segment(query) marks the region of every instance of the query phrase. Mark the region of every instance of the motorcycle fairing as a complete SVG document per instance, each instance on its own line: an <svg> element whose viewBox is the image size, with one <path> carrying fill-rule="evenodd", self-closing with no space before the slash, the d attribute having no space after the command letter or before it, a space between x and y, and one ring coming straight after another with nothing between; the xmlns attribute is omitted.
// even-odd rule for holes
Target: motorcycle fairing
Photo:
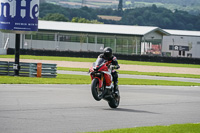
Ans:
<svg viewBox="0 0 200 133"><path fill-rule="evenodd" d="M106 86L110 86L112 82L112 77L111 72L108 68L108 66L111 62L108 61L102 58L97 58L96 62L93 63L93 67L90 68L90 72L93 73L94 71L94 73L98 71L99 72L103 73L103 75L99 76L95 76L92 74L90 74L91 78L92 81L94 78L97 78L99 82L99 88L101 88L103 84L103 77L105 78Z"/></svg>
<svg viewBox="0 0 200 133"><path fill-rule="evenodd" d="M107 72L104 72L104 77L106 82L106 86L110 86L112 82L112 77L111 73Z"/></svg>

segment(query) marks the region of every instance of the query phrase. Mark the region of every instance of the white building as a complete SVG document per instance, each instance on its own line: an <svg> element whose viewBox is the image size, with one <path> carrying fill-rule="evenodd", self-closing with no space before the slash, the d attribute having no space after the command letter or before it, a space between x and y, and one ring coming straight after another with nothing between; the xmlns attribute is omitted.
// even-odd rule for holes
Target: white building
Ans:
<svg viewBox="0 0 200 133"><path fill-rule="evenodd" d="M67 22L42 21L41 21L39 23L38 32L33 34L21 35L21 49L40 49L66 51L86 51L101 52L104 47L111 47L114 53L125 54L131 55L134 54L145 54L150 53L157 54L161 55L162 41L164 35L169 35L167 32L157 27L141 26L114 25L102 24L73 23ZM4 46L9 37L9 42L7 43L9 48L14 48L15 46L14 40L15 40L14 34L3 33L2 36L1 44L0 46Z"/></svg>
<svg viewBox="0 0 200 133"><path fill-rule="evenodd" d="M38 49L47 50L70 51L83 51L102 52L103 48L108 46L112 48L115 53L132 55L133 54L144 55L149 54L153 54L166 56L181 57L189 57L200 58L200 31L171 30L167 29L163 30L157 27L139 26L116 25L100 24L73 23L68 22L39 21L38 33L29 34L25 35L21 33L21 49ZM15 34L11 33L4 33L0 32L0 54L5 54L6 48L15 48Z"/></svg>
<svg viewBox="0 0 200 133"><path fill-rule="evenodd" d="M168 29L164 30L172 35L168 36L164 36L163 40L163 44L162 51L166 56L181 57L189 57L200 58L200 31L194 31L176 30L166 30Z"/></svg>

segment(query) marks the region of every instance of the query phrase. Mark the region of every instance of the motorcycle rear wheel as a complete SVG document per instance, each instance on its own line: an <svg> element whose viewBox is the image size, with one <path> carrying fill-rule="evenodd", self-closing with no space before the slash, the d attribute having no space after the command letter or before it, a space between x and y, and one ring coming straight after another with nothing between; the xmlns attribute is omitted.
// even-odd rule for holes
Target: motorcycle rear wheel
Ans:
<svg viewBox="0 0 200 133"><path fill-rule="evenodd" d="M99 85L99 80L96 78L95 77L92 81L91 87L91 91L93 96L96 101L100 101L103 97L103 90L100 90Z"/></svg>
<svg viewBox="0 0 200 133"><path fill-rule="evenodd" d="M120 100L119 89L118 91L118 97L117 95L113 95L113 99L110 101L108 103L111 108L117 108L119 106Z"/></svg>

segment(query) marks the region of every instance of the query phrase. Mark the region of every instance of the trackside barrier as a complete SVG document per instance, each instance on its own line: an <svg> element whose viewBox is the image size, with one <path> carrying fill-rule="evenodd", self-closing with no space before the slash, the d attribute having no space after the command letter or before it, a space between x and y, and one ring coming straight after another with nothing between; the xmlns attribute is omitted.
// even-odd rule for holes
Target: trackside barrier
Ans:
<svg viewBox="0 0 200 133"><path fill-rule="evenodd" d="M20 62L20 65L19 76L32 77L38 77L51 78L55 78L57 75L57 64L53 64L39 63L26 63ZM14 76L14 71L13 66L14 62L12 62L0 61L0 75L5 75Z"/></svg>

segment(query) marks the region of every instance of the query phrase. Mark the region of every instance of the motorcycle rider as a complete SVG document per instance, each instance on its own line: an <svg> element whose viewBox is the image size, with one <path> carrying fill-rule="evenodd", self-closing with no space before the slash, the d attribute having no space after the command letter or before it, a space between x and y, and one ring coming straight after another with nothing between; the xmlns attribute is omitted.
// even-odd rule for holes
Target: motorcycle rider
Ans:
<svg viewBox="0 0 200 133"><path fill-rule="evenodd" d="M117 59L112 53L112 49L110 47L106 47L105 49L104 47L103 53L98 56L98 58L102 58L108 61L108 65L112 65L114 68L115 69L119 69L120 67L118 63ZM117 71L113 70L111 74L112 74L113 78L114 86L114 92L117 93L118 91L118 76Z"/></svg>

